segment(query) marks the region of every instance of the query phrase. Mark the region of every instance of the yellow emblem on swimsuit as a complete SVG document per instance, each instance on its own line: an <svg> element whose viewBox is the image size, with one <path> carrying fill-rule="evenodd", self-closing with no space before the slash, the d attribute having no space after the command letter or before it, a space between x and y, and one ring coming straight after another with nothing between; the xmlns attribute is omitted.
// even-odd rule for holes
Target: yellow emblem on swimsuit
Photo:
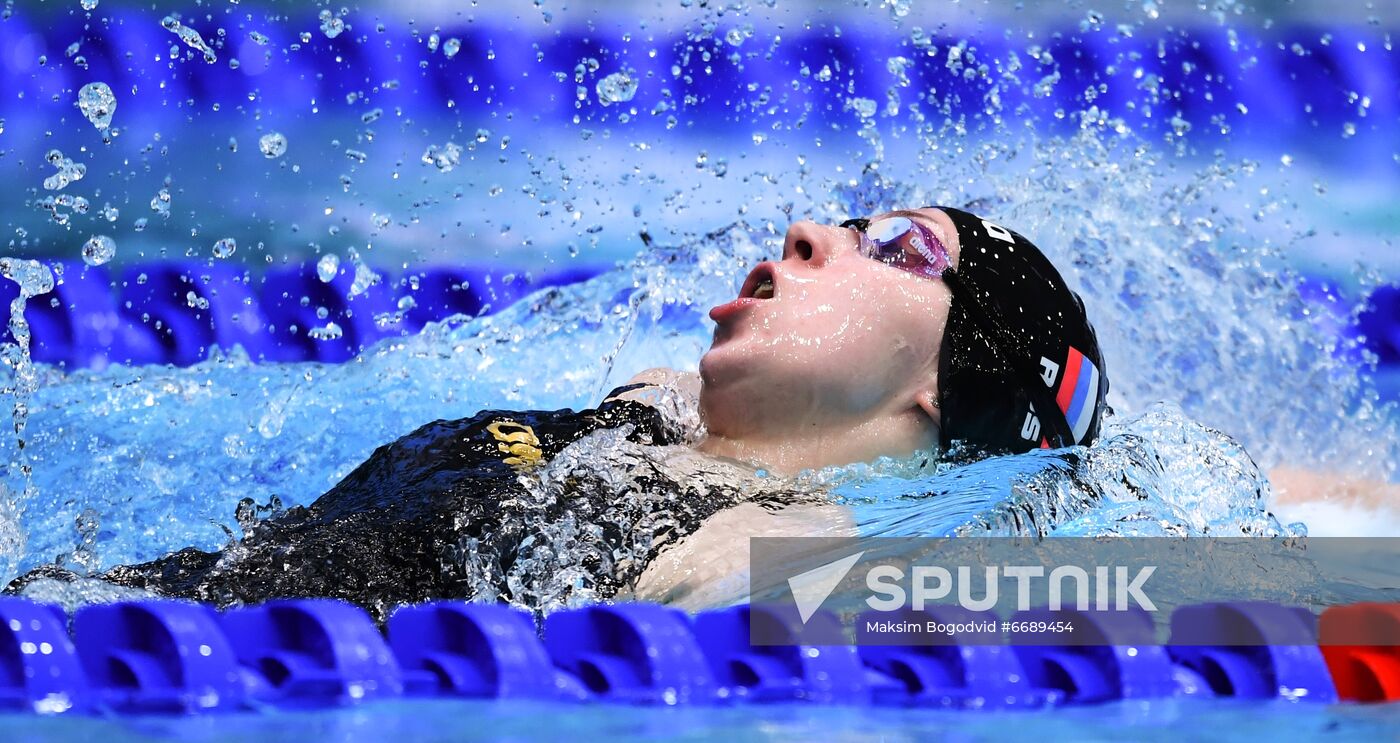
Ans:
<svg viewBox="0 0 1400 743"><path fill-rule="evenodd" d="M492 422L486 428L494 437L500 452L511 455L503 459L504 463L518 468L537 464L543 458L539 440L530 426L507 420ZM518 429L510 432L505 432L507 427Z"/></svg>

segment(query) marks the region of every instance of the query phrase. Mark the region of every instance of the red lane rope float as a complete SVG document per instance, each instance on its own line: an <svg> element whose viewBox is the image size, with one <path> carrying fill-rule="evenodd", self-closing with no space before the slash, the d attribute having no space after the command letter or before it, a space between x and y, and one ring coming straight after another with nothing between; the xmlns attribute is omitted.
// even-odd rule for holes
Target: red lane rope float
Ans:
<svg viewBox="0 0 1400 743"><path fill-rule="evenodd" d="M1400 700L1400 603L1365 603L1327 608L1321 615L1319 642L1340 698L1347 701L1376 702Z"/></svg>

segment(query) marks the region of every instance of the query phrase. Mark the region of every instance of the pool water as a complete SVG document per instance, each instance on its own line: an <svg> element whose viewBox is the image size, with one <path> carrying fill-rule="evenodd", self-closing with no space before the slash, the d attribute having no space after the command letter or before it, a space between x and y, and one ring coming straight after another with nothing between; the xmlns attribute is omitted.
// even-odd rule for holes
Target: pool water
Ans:
<svg viewBox="0 0 1400 743"><path fill-rule="evenodd" d="M1356 337L1354 324L1374 288L1400 276L1393 240L1400 226L1400 84L1390 19L1353 9L1142 4L1058 14L987 2L937 10L908 3L647 3L569 8L544 0L518 8L369 2L311 9L284 3L184 4L177 17L134 2L6 3L0 29L0 67L16 93L0 102L0 177L21 186L0 201L0 219L11 232L6 273L37 303L56 259L120 266L179 258L242 265L256 283L269 268L334 256L343 271L370 265L397 295L410 296L417 268L471 262L536 272L611 264L590 281L542 290L491 316L459 317L376 342L348 363L260 363L233 347L191 366L52 367L8 344L3 375L15 434L0 436L8 467L0 484L0 582L55 558L81 573L156 557L182 547L218 548L239 532L238 503L307 505L381 445L429 421L495 408L586 407L645 367L694 369L712 334L707 308L732 297L753 263L776 256L791 219L828 221L920 204L970 205L1033 238L1083 296L1105 352L1113 411L1073 490L1043 454L952 467L925 456L807 472L800 481L852 506L863 534L1248 535L1400 533L1396 504L1303 510L1278 503L1268 472L1284 464L1394 483L1400 450L1392 368L1376 368L1377 339ZM1180 701L1009 714L790 707L702 710L400 702L348 710L219 718L123 720L0 718L6 736L237 738L408 736L415 739L595 734L613 737L1004 737L1028 724L1048 738L1299 734L1371 739L1397 725L1396 709ZM592 598L577 586L578 555L562 549L534 574L570 576L566 585L534 587L565 606ZM1004 518L1029 495L1039 515L1029 522ZM1361 587L1361 598L1400 585L1395 574ZM579 524L536 523L545 538ZM678 408L678 424L696 429L695 410ZM53 599L72 604L97 597L78 592Z"/></svg>
<svg viewBox="0 0 1400 743"><path fill-rule="evenodd" d="M934 739L969 741L1019 739L1031 728L1039 741L1195 740L1248 741L1264 738L1374 741L1392 735L1400 720L1397 705L1331 706L1210 700L1153 700L1015 713L886 708L824 707L792 704L731 708L663 708L598 705L578 707L510 702L437 701L380 703L360 708L228 716L123 718L118 720L0 717L0 728L7 740L54 741L179 739L183 741L264 740L269 742L309 740L368 741L394 737L426 743L437 741L541 739L676 740L867 740L910 741Z"/></svg>

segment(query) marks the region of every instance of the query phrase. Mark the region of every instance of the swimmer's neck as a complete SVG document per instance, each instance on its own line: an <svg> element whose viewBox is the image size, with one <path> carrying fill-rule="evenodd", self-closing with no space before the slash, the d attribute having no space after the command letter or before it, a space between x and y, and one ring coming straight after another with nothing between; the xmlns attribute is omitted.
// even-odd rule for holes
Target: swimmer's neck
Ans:
<svg viewBox="0 0 1400 743"><path fill-rule="evenodd" d="M799 431L763 432L741 436L708 435L695 447L706 454L739 460L778 475L789 476L805 470L873 460L881 456L904 457L919 451L933 448L938 443L938 432L920 409L911 409L848 425L815 426Z"/></svg>

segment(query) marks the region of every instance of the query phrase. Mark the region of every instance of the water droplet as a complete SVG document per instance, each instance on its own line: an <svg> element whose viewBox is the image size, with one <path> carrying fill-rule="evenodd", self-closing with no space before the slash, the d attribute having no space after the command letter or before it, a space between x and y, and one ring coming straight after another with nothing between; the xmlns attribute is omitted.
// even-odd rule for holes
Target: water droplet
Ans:
<svg viewBox="0 0 1400 743"><path fill-rule="evenodd" d="M867 98L858 97L847 100L850 107L855 110L858 116L863 119L867 119L871 118L875 115L877 108L877 104L874 100Z"/></svg>
<svg viewBox="0 0 1400 743"><path fill-rule="evenodd" d="M86 165L67 158L57 149L52 149L46 153L45 160L56 168L57 172L46 178L43 183L43 187L47 190L62 190L72 183L82 179L86 172Z"/></svg>
<svg viewBox="0 0 1400 743"><path fill-rule="evenodd" d="M213 253L216 258L226 258L230 257L235 253L237 246L234 238L224 238L217 241L213 247Z"/></svg>
<svg viewBox="0 0 1400 743"><path fill-rule="evenodd" d="M462 148L451 141L442 146L430 145L426 150L421 159L423 163L434 165L441 172L451 172L460 162Z"/></svg>
<svg viewBox="0 0 1400 743"><path fill-rule="evenodd" d="M99 4L99 0L80 0L80 7L86 11L91 11L97 8Z"/></svg>
<svg viewBox="0 0 1400 743"><path fill-rule="evenodd" d="M150 203L151 209L167 220L170 216L171 200L171 195L167 188L161 188ZM144 228L144 222L140 225Z"/></svg>
<svg viewBox="0 0 1400 743"><path fill-rule="evenodd" d="M338 271L340 260L337 254L329 253L321 257L317 263L317 273L320 280L325 283L330 283L334 278Z"/></svg>
<svg viewBox="0 0 1400 743"><path fill-rule="evenodd" d="M450 58L454 57L459 52L461 47L461 43L457 38L453 37L448 39L443 43L442 50L445 57Z"/></svg>
<svg viewBox="0 0 1400 743"><path fill-rule="evenodd" d="M357 256L352 250L351 254L355 267L354 276L348 296L352 298L364 293L371 287L381 282L382 276L364 263L359 261Z"/></svg>
<svg viewBox="0 0 1400 743"><path fill-rule="evenodd" d="M201 52L206 63L213 63L217 61L217 56L211 47L205 42L200 34L194 29L185 26L171 14L162 19L161 24L163 28L175 34L187 45Z"/></svg>
<svg viewBox="0 0 1400 743"><path fill-rule="evenodd" d="M259 140L259 148L266 158L272 159L283 156L287 149L287 139L279 132L271 132L261 136Z"/></svg>
<svg viewBox="0 0 1400 743"><path fill-rule="evenodd" d="M616 103L631 101L637 92L638 84L631 76L624 72L617 72L607 76L598 82L596 86L596 91L602 105L606 106Z"/></svg>
<svg viewBox="0 0 1400 743"><path fill-rule="evenodd" d="M332 321L327 323L324 327L311 329L307 333L308 337L317 340L334 340L343 337L343 329L336 323Z"/></svg>
<svg viewBox="0 0 1400 743"><path fill-rule="evenodd" d="M85 263L90 266L98 266L106 263L114 257L116 249L115 243L110 237L103 235L96 235L89 238L83 246L82 251L82 257Z"/></svg>
<svg viewBox="0 0 1400 743"><path fill-rule="evenodd" d="M99 130L105 130L109 128L116 106L116 100L109 86L102 82L92 82L82 87L79 92L78 101L79 108L87 119Z"/></svg>
<svg viewBox="0 0 1400 743"><path fill-rule="evenodd" d="M344 21L339 17L334 14L328 9L322 9L319 14L319 18L321 22L320 29L327 38L333 39L339 36L346 28Z"/></svg>

